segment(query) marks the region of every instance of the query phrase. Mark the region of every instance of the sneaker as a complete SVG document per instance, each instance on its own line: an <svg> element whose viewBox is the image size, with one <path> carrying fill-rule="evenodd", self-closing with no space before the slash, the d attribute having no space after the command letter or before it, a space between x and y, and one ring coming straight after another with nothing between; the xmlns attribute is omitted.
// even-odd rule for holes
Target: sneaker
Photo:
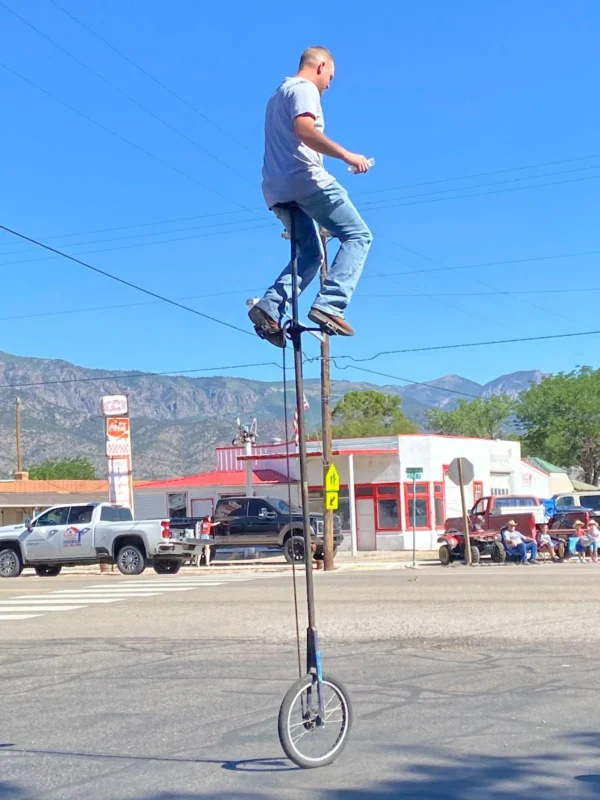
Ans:
<svg viewBox="0 0 600 800"><path fill-rule="evenodd" d="M259 336L275 346L280 348L284 348L286 343L285 338L285 334L278 322L271 317L259 306L255 305L248 311L248 316L253 324L256 332Z"/></svg>
<svg viewBox="0 0 600 800"><path fill-rule="evenodd" d="M532 564L539 565L539 560L535 559L530 559L528 563Z"/></svg>
<svg viewBox="0 0 600 800"><path fill-rule="evenodd" d="M331 335L354 336L354 330L348 322L342 317L327 313L319 309L313 307L308 314L308 318L319 326L324 333Z"/></svg>

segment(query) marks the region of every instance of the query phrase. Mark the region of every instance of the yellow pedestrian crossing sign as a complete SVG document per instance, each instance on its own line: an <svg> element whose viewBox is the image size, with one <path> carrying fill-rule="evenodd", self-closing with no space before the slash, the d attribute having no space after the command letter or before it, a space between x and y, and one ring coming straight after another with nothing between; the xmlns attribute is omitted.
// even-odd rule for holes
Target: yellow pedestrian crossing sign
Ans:
<svg viewBox="0 0 600 800"><path fill-rule="evenodd" d="M337 510L339 506L339 493L336 491L327 491L325 495L325 506L326 510Z"/></svg>
<svg viewBox="0 0 600 800"><path fill-rule="evenodd" d="M325 477L325 491L328 493L333 492L337 493L340 489L340 476L338 471L334 464L331 464L328 468ZM337 508L337 505L334 507Z"/></svg>

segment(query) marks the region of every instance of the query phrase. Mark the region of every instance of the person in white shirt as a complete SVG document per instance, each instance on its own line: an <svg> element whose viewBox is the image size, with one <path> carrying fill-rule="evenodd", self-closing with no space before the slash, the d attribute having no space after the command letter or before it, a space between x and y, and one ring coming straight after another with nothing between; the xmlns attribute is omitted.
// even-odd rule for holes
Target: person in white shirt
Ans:
<svg viewBox="0 0 600 800"><path fill-rule="evenodd" d="M517 524L514 520L510 520L501 532L501 535L508 554L519 556L521 564L538 564L537 557L537 544L532 537L526 537L517 531Z"/></svg>

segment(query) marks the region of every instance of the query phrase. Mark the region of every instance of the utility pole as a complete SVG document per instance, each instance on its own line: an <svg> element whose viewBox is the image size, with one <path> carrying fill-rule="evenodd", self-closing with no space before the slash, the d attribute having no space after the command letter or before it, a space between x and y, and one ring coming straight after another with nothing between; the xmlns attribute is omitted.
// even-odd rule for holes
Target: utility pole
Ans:
<svg viewBox="0 0 600 800"><path fill-rule="evenodd" d="M330 336L324 333L321 345L321 403L322 425L323 464L324 528L324 570L334 570L333 511L327 509L325 501L325 477L332 460L332 426L330 397L331 383L330 360ZM320 232L323 250L323 258L320 275L322 289L325 283L328 268L327 249L327 233L322 227Z"/></svg>
<svg viewBox="0 0 600 800"><path fill-rule="evenodd" d="M21 433L21 408L22 404L19 396L16 400L16 437L17 459L17 472L22 473L23 469L22 456Z"/></svg>

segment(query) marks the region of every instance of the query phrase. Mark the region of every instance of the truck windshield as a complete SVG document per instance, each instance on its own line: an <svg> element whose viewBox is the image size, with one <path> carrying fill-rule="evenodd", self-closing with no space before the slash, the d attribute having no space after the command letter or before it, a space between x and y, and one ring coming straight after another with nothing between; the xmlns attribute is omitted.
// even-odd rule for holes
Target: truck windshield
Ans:
<svg viewBox="0 0 600 800"><path fill-rule="evenodd" d="M290 509L292 513L300 513L301 509L294 504L289 505L287 502L281 499L271 499L270 497L270 501L277 510L282 513L290 513Z"/></svg>

